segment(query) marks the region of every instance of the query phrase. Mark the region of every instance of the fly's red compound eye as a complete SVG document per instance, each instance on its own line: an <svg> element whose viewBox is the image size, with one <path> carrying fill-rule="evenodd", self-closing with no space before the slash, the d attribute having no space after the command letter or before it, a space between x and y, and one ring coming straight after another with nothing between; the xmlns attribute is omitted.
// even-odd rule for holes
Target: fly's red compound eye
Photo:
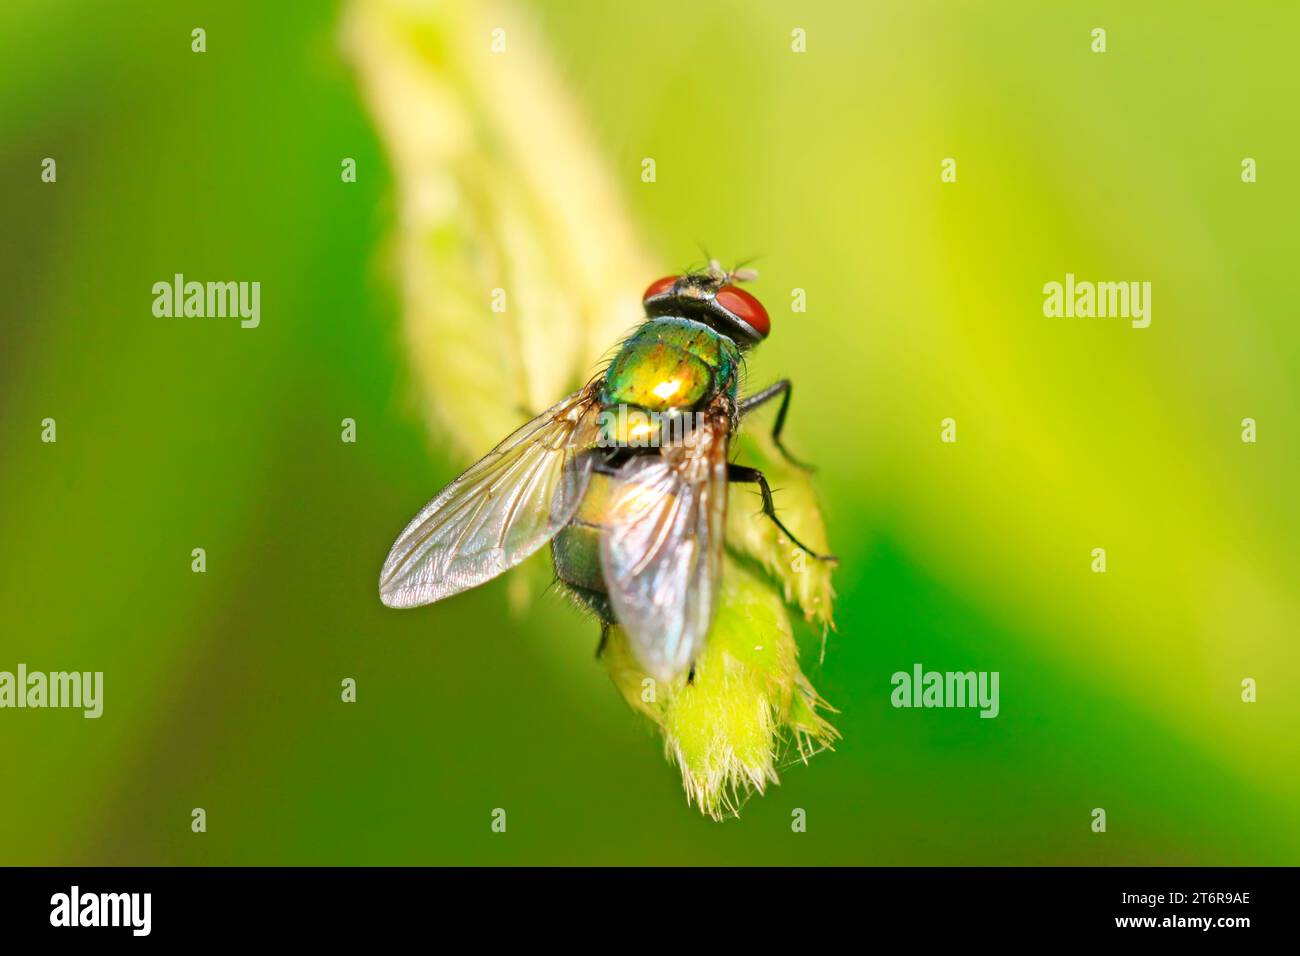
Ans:
<svg viewBox="0 0 1300 956"><path fill-rule="evenodd" d="M645 291L643 295L643 302L671 290L679 277L677 276L667 276L653 282Z"/></svg>
<svg viewBox="0 0 1300 956"><path fill-rule="evenodd" d="M761 338L766 338L770 331L770 319L763 305L752 295L736 286L724 285L715 296L716 302L734 315L751 328Z"/></svg>

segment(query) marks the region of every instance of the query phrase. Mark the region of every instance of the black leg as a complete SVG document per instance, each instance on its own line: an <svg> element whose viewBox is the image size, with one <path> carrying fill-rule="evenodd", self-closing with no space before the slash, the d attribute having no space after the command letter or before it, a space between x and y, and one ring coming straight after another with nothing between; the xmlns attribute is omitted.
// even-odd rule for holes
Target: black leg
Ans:
<svg viewBox="0 0 1300 956"><path fill-rule="evenodd" d="M787 379L783 379L753 395L739 401L738 411L742 417L750 411L761 406L779 395L781 400L771 435L776 446L788 462L805 471L815 471L814 467L795 458L785 447L781 439L781 434L792 395L792 383Z"/></svg>
<svg viewBox="0 0 1300 956"><path fill-rule="evenodd" d="M819 554L806 546L781 522L777 516L770 487L763 473L757 469L729 463L728 470L728 478L730 482L758 484L762 499L762 510L795 545L817 560L837 562L836 556Z"/></svg>
<svg viewBox="0 0 1300 956"><path fill-rule="evenodd" d="M600 659L606 647L609 635L610 625L607 621L602 620L599 640L595 655L597 659Z"/></svg>

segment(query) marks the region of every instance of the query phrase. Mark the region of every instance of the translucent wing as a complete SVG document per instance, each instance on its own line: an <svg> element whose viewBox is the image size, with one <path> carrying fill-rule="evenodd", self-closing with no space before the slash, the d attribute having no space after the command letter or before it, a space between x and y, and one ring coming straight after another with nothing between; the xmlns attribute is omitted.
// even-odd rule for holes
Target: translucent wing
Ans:
<svg viewBox="0 0 1300 956"><path fill-rule="evenodd" d="M383 604L403 608L431 603L482 583L515 566L546 544L571 518L585 492L591 472L592 456L580 453L595 442L598 404L593 386L587 386L520 428L444 489L415 516L393 545L381 572L379 588Z"/></svg>
<svg viewBox="0 0 1300 956"><path fill-rule="evenodd" d="M660 454L634 456L619 471L608 525L601 539L602 568L614 614L629 636L632 649L645 670L660 680L671 680L688 669L706 639L715 608L721 567L727 499L727 465L728 419L722 414L693 430L686 444L662 448Z"/></svg>

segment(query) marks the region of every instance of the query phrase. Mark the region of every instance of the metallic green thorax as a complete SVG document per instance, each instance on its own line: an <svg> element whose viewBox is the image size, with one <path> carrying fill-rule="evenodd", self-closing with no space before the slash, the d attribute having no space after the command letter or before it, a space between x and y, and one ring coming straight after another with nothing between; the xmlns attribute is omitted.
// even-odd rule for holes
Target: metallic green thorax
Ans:
<svg viewBox="0 0 1300 956"><path fill-rule="evenodd" d="M677 317L667 317L648 320L623 345L606 372L599 397L607 413L602 418L602 445L644 447L659 443L661 430L681 423L681 413L699 409L724 391L734 401L738 389L737 374L741 352L734 342L698 321Z"/></svg>
<svg viewBox="0 0 1300 956"><path fill-rule="evenodd" d="M625 342L606 372L601 399L606 406L624 404L658 412L674 409L691 409L715 395L717 390L727 387L734 399L737 387L735 372L740 362L740 350L734 343L703 324L689 319L668 317L647 321Z"/></svg>

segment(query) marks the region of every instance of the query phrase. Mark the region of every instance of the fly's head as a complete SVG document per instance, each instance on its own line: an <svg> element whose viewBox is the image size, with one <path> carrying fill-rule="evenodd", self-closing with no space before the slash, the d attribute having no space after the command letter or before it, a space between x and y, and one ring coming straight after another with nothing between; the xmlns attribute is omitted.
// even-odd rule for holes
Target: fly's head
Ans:
<svg viewBox="0 0 1300 956"><path fill-rule="evenodd" d="M700 321L733 340L743 349L751 348L766 338L770 331L770 319L765 308L753 295L740 288L736 283L753 280L758 274L750 269L725 270L713 259L706 270L661 278L650 285L643 295L643 303L648 317L680 316Z"/></svg>

